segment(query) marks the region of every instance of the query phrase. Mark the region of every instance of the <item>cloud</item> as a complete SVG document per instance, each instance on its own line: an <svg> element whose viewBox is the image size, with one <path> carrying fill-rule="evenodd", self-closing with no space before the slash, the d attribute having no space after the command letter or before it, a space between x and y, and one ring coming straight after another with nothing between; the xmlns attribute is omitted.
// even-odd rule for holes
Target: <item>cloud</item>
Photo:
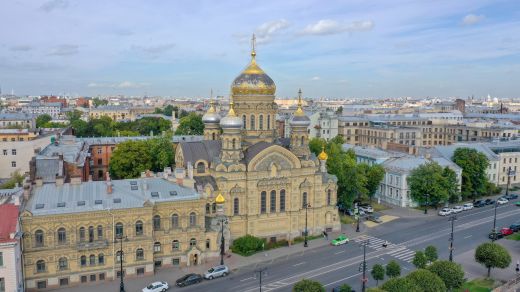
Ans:
<svg viewBox="0 0 520 292"><path fill-rule="evenodd" d="M175 47L175 43L165 43L167 44L162 44L151 46L135 46L137 45L132 46L132 49L142 53L151 57L157 57L162 54L170 50Z"/></svg>
<svg viewBox="0 0 520 292"><path fill-rule="evenodd" d="M98 83L92 82L88 84L87 83L87 87L92 88L106 88L125 89L133 89L142 88L150 85L147 83L138 83L127 81L122 81L124 82L116 83Z"/></svg>
<svg viewBox="0 0 520 292"><path fill-rule="evenodd" d="M482 15L467 14L463 19L462 22L465 25L473 25L478 23L482 21L485 17Z"/></svg>
<svg viewBox="0 0 520 292"><path fill-rule="evenodd" d="M355 21L347 24L341 23L337 21L328 19L323 19L315 23L307 25L299 34L306 35L325 35L336 34L346 32L358 32L369 31L373 29L374 25L373 21L369 20L361 21Z"/></svg>
<svg viewBox="0 0 520 292"><path fill-rule="evenodd" d="M290 24L287 20L283 19L279 19L281 20L276 20L264 23L258 27L255 31L256 33L257 43L260 44L269 42L275 34L283 30L289 28Z"/></svg>
<svg viewBox="0 0 520 292"><path fill-rule="evenodd" d="M50 12L57 9L63 9L67 8L69 3L68 2L67 0L52 0L45 2L40 8L41 10L46 12Z"/></svg>
<svg viewBox="0 0 520 292"><path fill-rule="evenodd" d="M313 81L317 81L321 79L319 76L315 76L310 79Z"/></svg>
<svg viewBox="0 0 520 292"><path fill-rule="evenodd" d="M29 51L33 49L34 48L28 45L16 45L18 46L13 46L9 47L9 50L15 52L24 52Z"/></svg>
<svg viewBox="0 0 520 292"><path fill-rule="evenodd" d="M65 44L67 45L61 45L54 48L50 51L48 55L53 56L65 56L74 55L78 53L79 51L79 46L75 45Z"/></svg>

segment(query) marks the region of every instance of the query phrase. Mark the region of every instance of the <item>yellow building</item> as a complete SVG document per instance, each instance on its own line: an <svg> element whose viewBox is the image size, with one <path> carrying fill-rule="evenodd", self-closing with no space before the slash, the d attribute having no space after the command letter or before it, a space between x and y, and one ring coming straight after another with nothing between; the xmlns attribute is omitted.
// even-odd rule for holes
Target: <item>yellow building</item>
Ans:
<svg viewBox="0 0 520 292"><path fill-rule="evenodd" d="M36 131L31 131L27 129L0 129L0 141L5 142L26 141L35 140L38 136L38 132Z"/></svg>
<svg viewBox="0 0 520 292"><path fill-rule="evenodd" d="M228 114L221 118L212 105L203 118L205 125L204 141L180 143L176 150L176 174L179 180L193 179L197 189L205 192L207 213L211 216L216 193L221 193L225 199L225 214L229 221L231 240L249 234L273 241L284 239L290 241L304 233L307 213L309 234L341 230L336 203L337 184L334 176L327 174L325 164L327 155L322 155L323 160L318 159L309 152L307 128L311 120L303 113L301 93L298 102L298 107L291 122L291 133L289 139L277 137L275 119L278 107L274 100L276 87L273 81L259 66L256 61L256 53L253 46L251 61L241 74L235 79L231 87L232 95Z"/></svg>
<svg viewBox="0 0 520 292"><path fill-rule="evenodd" d="M184 187L162 178L141 178L123 180L82 182L77 179L65 184L59 180L54 184L37 184L32 191L30 198L21 215L21 224L24 235L23 243L24 255L23 261L26 286L28 291L76 285L84 283L114 279L119 276L119 261L120 239L116 243L113 239L123 237L123 264L125 277L130 277L153 274L154 270L169 266L182 266L200 264L208 257L219 255L218 226L206 225L205 216L205 200L193 189Z"/></svg>

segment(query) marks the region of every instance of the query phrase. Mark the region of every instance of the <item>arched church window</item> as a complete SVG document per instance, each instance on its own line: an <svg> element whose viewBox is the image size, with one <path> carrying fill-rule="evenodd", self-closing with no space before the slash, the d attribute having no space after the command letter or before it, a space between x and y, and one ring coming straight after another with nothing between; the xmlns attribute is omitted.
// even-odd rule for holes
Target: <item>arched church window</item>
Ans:
<svg viewBox="0 0 520 292"><path fill-rule="evenodd" d="M301 136L301 144L300 142L301 146L304 146L304 136Z"/></svg>
<svg viewBox="0 0 520 292"><path fill-rule="evenodd" d="M285 212L285 195L286 197L285 190L283 189L281 190L280 191L280 212Z"/></svg>
<svg viewBox="0 0 520 292"><path fill-rule="evenodd" d="M263 191L261 193L261 203L260 201L261 205L260 212L262 214L266 213L266 193L267 192Z"/></svg>
<svg viewBox="0 0 520 292"><path fill-rule="evenodd" d="M234 137L232 140L232 149L235 149L236 147L236 140Z"/></svg>
<svg viewBox="0 0 520 292"><path fill-rule="evenodd" d="M305 208L306 208L307 204L307 192L303 192L302 197L302 207Z"/></svg>
<svg viewBox="0 0 520 292"><path fill-rule="evenodd" d="M242 117L243 125L243 129L246 129L246 115L243 115Z"/></svg>
<svg viewBox="0 0 520 292"><path fill-rule="evenodd" d="M332 201L331 194L331 190L329 190L331 189L327 190L327 205L331 205L331 199Z"/></svg>
<svg viewBox="0 0 520 292"><path fill-rule="evenodd" d="M235 215L239 215L239 198L234 198L233 207L233 214Z"/></svg>
<svg viewBox="0 0 520 292"><path fill-rule="evenodd" d="M215 133L212 133L212 140L216 140L216 138Z"/></svg>
<svg viewBox="0 0 520 292"><path fill-rule="evenodd" d="M267 128L269 131L270 127L270 118L271 120L270 115L268 115L267 118Z"/></svg>
<svg viewBox="0 0 520 292"><path fill-rule="evenodd" d="M259 118L259 130L263 130L263 121L264 123L263 119L263 115L260 115Z"/></svg>
<svg viewBox="0 0 520 292"><path fill-rule="evenodd" d="M250 128L251 130L255 130L255 116L253 115L251 115L250 120Z"/></svg>
<svg viewBox="0 0 520 292"><path fill-rule="evenodd" d="M199 162L197 165L197 173L204 173L205 171L205 166L203 162Z"/></svg>
<svg viewBox="0 0 520 292"><path fill-rule="evenodd" d="M272 213L276 212L276 191L274 190L273 189L270 193L270 212Z"/></svg>

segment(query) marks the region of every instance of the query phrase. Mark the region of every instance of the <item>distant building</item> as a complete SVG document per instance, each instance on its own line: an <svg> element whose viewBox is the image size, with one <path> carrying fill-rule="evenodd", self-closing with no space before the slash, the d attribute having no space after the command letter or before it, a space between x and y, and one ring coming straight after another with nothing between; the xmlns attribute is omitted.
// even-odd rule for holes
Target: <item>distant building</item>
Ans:
<svg viewBox="0 0 520 292"><path fill-rule="evenodd" d="M28 141L36 139L38 136L38 130L20 129L0 129L0 141L4 142L11 141L11 142L18 141Z"/></svg>
<svg viewBox="0 0 520 292"><path fill-rule="evenodd" d="M22 267L21 238L20 226L18 221L19 207L13 204L1 204L0 207L0 291L19 292L25 291L23 283Z"/></svg>
<svg viewBox="0 0 520 292"><path fill-rule="evenodd" d="M62 111L63 105L61 102L47 102L49 103L41 102L32 102L28 104L23 106L22 107L22 112L32 114L37 116L46 114L49 115L54 118L58 118L60 115Z"/></svg>
<svg viewBox="0 0 520 292"><path fill-rule="evenodd" d="M25 113L11 113L8 112L4 113L0 113L0 128L19 128L32 129L36 128L36 118L34 115Z"/></svg>

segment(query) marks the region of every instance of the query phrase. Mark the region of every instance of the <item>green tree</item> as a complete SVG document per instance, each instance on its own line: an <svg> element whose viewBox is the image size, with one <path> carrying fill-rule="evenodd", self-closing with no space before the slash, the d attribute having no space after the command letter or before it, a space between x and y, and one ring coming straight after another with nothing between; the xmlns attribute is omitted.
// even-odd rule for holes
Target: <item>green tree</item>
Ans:
<svg viewBox="0 0 520 292"><path fill-rule="evenodd" d="M381 288L386 291L391 292L409 292L411 291L418 292L422 290L412 281L407 278L400 278L396 277L396 278L389 279L388 281L383 284Z"/></svg>
<svg viewBox="0 0 520 292"><path fill-rule="evenodd" d="M173 145L171 141L171 136L163 136L165 137L160 137L153 139L151 139L148 143L152 156L152 170L156 172L161 171L166 167L171 167L174 163L174 155L175 157ZM147 141L142 141L145 143Z"/></svg>
<svg viewBox="0 0 520 292"><path fill-rule="evenodd" d="M75 110L66 113L66 116L70 123L71 123L77 120L81 119L82 115L82 112L76 109L73 109Z"/></svg>
<svg viewBox="0 0 520 292"><path fill-rule="evenodd" d="M293 287L292 291L295 292L324 292L326 291L322 284L316 281L306 279L302 279L302 280L296 283Z"/></svg>
<svg viewBox="0 0 520 292"><path fill-rule="evenodd" d="M96 97L92 101L93 106L97 108L99 106L107 105L108 104L108 100L102 99L100 99Z"/></svg>
<svg viewBox="0 0 520 292"><path fill-rule="evenodd" d="M163 110L164 115L169 116L171 117L174 110L174 106L172 105L167 105Z"/></svg>
<svg viewBox="0 0 520 292"><path fill-rule="evenodd" d="M10 178L6 181L1 184L0 185L0 189L12 189L16 187L17 185L20 186L21 186L24 179L24 175L20 174L20 172L18 171L14 171L16 172L11 173Z"/></svg>
<svg viewBox="0 0 520 292"><path fill-rule="evenodd" d="M71 126L73 130L74 135L75 135L79 137L83 137L88 136L89 128L89 123L79 119L71 122Z"/></svg>
<svg viewBox="0 0 520 292"><path fill-rule="evenodd" d="M318 138L312 138L311 140L310 138L309 145L310 151L316 155L317 156L318 156L320 152L321 154L322 146L324 146L328 143L324 140L326 139Z"/></svg>
<svg viewBox="0 0 520 292"><path fill-rule="evenodd" d="M426 247L425 250L424 254L425 254L427 261L431 263L437 260L438 259L438 255L436 247L432 245L430 245Z"/></svg>
<svg viewBox="0 0 520 292"><path fill-rule="evenodd" d="M448 261L444 261L436 261L429 265L427 269L441 278L445 285L448 290L450 290L462 287L464 281L464 272L461 265L453 262Z"/></svg>
<svg viewBox="0 0 520 292"><path fill-rule="evenodd" d="M204 130L204 124L203 124L201 116L198 115L194 113L191 113L186 116L181 118L179 122L179 125L176 131L175 130L175 135L202 135Z"/></svg>
<svg viewBox="0 0 520 292"><path fill-rule="evenodd" d="M380 288L376 287L370 287L372 288L368 288L367 291L368 292L388 292Z"/></svg>
<svg viewBox="0 0 520 292"><path fill-rule="evenodd" d="M52 120L52 118L51 116L47 114L45 114L38 116L36 119L36 127L39 128L43 128L45 125L46 124Z"/></svg>
<svg viewBox="0 0 520 292"><path fill-rule="evenodd" d="M370 166L369 166L365 174L367 178L366 188L367 190L368 196L370 200L371 201L376 192L379 188L382 181L385 175L385 171L383 167L381 165L375 164Z"/></svg>
<svg viewBox="0 0 520 292"><path fill-rule="evenodd" d="M352 292L352 290L351 286L348 285L348 284L344 284L339 287L339 292Z"/></svg>
<svg viewBox="0 0 520 292"><path fill-rule="evenodd" d="M401 268L399 264L394 260L391 260L386 266L386 275L391 278L395 278L401 275ZM384 288L383 288L383 289L387 290Z"/></svg>
<svg viewBox="0 0 520 292"><path fill-rule="evenodd" d="M466 148L457 148L453 154L452 161L462 168L462 183L461 187L463 198L476 198L473 196L480 196L485 194L487 182L486 170L489 164L487 157L482 153L474 149Z"/></svg>
<svg viewBox="0 0 520 292"><path fill-rule="evenodd" d="M415 255L413 259L413 263L415 267L419 269L423 269L426 267L427 263L427 259L423 251L416 251Z"/></svg>
<svg viewBox="0 0 520 292"><path fill-rule="evenodd" d="M444 176L444 170L437 162L430 162L421 165L413 170L410 174L407 179L410 191L411 198L423 205L430 204L436 205L447 200L448 198L448 184L447 180Z"/></svg>
<svg viewBox="0 0 520 292"><path fill-rule="evenodd" d="M417 286L421 289L418 291L431 292L444 292L447 290L445 285L442 279L437 275L427 270L423 269L418 270L414 271L407 275L406 278L413 282Z"/></svg>
<svg viewBox="0 0 520 292"><path fill-rule="evenodd" d="M453 170L448 167L445 167L443 171L443 176L445 177L446 189L448 195L448 199L450 203L455 203L459 201L460 201L460 194L458 188L458 179L456 174Z"/></svg>
<svg viewBox="0 0 520 292"><path fill-rule="evenodd" d="M487 277L490 277L491 268L499 268L503 269L508 267L511 263L511 257L508 251L503 247L495 243L483 243L476 248L475 255L475 261L483 265L488 269L487 273Z"/></svg>
<svg viewBox="0 0 520 292"><path fill-rule="evenodd" d="M141 172L152 169L153 165L152 155L150 147L143 141L126 141L117 145L112 154L109 168L111 176L117 179L121 179L136 178L140 176Z"/></svg>
<svg viewBox="0 0 520 292"><path fill-rule="evenodd" d="M376 284L378 287L378 282L384 280L385 274L385 268L380 264L374 264L371 271L371 276L372 276L375 281L376 279Z"/></svg>

